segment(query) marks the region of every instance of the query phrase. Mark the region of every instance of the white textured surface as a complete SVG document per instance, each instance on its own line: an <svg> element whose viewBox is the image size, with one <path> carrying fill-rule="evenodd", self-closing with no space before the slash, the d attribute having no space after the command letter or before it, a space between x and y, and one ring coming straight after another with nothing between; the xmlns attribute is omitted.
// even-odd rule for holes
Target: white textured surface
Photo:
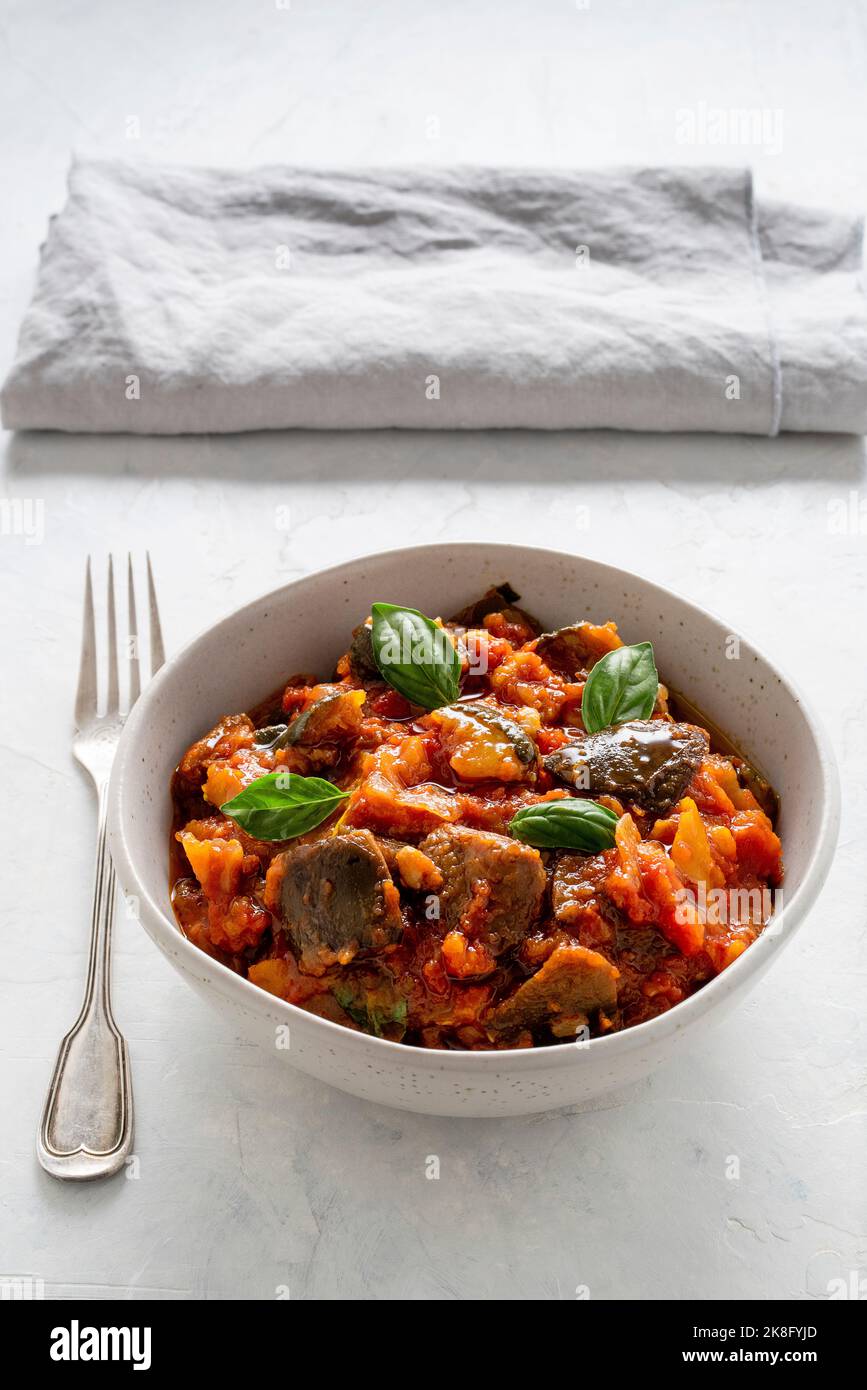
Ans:
<svg viewBox="0 0 867 1390"><path fill-rule="evenodd" d="M44 501L44 543L0 537L4 622L3 844L0 1272L44 1278L48 1294L273 1297L282 1284L296 1297L573 1297L581 1284L595 1297L827 1297L828 1282L867 1264L865 1053L865 679L859 649L867 604L867 502L862 441L848 438L744 439L370 434L185 441L40 437L5 441L5 495ZM140 1177L91 1188L62 1188L39 1172L32 1137L57 1040L78 1007L89 892L92 802L68 749L84 551L151 545L172 646L247 597L324 562L394 543L482 535L544 543L623 562L720 610L795 674L825 711L840 756L845 806L838 864L811 920L752 1000L699 1050L644 1086L582 1112L494 1122L432 1120L373 1108L317 1086L233 1042L129 922L117 927L116 1010L132 1046ZM4 7L1 150L13 196L0 256L0 369L8 365L48 212L59 206L71 144L102 154L129 153L123 121L139 112L143 157L197 160L588 160L692 157L673 141L673 109L699 103L784 109L783 150L754 158L770 192L845 204L865 193L865 23L856 3L682 6L566 5L315 6L295 0L291 12L198 4L128 12L91 0L60 18L22 4ZM441 140L427 142L425 117L440 113ZM441 1179L425 1178L426 1156L440 1156ZM725 1177L730 1155L740 1158L740 1180ZM718 154L742 163L743 147Z"/></svg>

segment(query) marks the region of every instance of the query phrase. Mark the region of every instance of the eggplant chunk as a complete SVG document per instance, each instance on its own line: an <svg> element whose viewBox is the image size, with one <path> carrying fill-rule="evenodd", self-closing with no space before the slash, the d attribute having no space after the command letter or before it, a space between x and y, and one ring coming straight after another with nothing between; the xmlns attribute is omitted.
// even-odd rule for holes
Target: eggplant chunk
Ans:
<svg viewBox="0 0 867 1390"><path fill-rule="evenodd" d="M353 631L352 640L348 654L350 669L357 680L381 679L380 673L375 660L372 641L372 627L370 623L366 622Z"/></svg>
<svg viewBox="0 0 867 1390"><path fill-rule="evenodd" d="M328 692L317 699L299 714L288 727L285 736L285 744L308 746L356 736L361 726L362 710L366 696L364 691L343 687Z"/></svg>
<svg viewBox="0 0 867 1390"><path fill-rule="evenodd" d="M595 625L585 620L550 633L541 634L535 645L535 651L552 670L572 680L579 672L588 671L604 656L622 645L614 624Z"/></svg>
<svg viewBox="0 0 867 1390"><path fill-rule="evenodd" d="M634 803L654 815L660 816L679 800L709 749L709 739L706 731L693 725L673 723L665 720L635 720L574 740L543 759L546 770L578 789L593 795L605 794Z"/></svg>
<svg viewBox="0 0 867 1390"><path fill-rule="evenodd" d="M280 724L257 729L254 736L255 743L275 752L288 746L309 746L351 738L357 735L361 727L362 710L366 697L365 692L345 687L340 687L329 691L312 702L290 724Z"/></svg>
<svg viewBox="0 0 867 1390"><path fill-rule="evenodd" d="M547 1023L557 1035L573 1035L590 1014L599 1008L611 1009L616 1005L618 970L601 954L576 944L558 946L536 973L518 987L515 993L498 1005L487 1020L488 1026L500 1030L535 1027Z"/></svg>
<svg viewBox="0 0 867 1390"><path fill-rule="evenodd" d="M402 930L399 896L378 843L368 830L357 830L294 846L276 858L269 870L267 895L306 965L321 966L350 960L362 949L380 949L398 940Z"/></svg>
<svg viewBox="0 0 867 1390"><path fill-rule="evenodd" d="M525 780L534 772L537 756L535 744L521 725L493 707L479 700L446 706L432 712L423 719L424 724L439 730L441 741L454 772L465 781L495 780L512 782Z"/></svg>
<svg viewBox="0 0 867 1390"><path fill-rule="evenodd" d="M439 895L441 918L448 930L460 930L470 938L484 944L493 956L521 942L538 916L546 886L546 874L538 851L507 836L450 824L435 830L422 841L419 847L440 872L443 882Z"/></svg>
<svg viewBox="0 0 867 1390"><path fill-rule="evenodd" d="M474 629L483 627L485 618L493 613L501 613L508 619L521 623L532 633L539 633L541 625L534 617L516 606L520 596L507 582L490 588L480 599L468 605L450 619L447 626L462 629Z"/></svg>

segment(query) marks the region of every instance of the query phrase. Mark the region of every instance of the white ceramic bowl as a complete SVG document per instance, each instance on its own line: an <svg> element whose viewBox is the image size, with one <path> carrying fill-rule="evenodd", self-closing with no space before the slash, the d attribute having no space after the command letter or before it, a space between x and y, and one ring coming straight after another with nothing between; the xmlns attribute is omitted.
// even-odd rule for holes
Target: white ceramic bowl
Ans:
<svg viewBox="0 0 867 1390"><path fill-rule="evenodd" d="M376 1102L422 1112L470 1116L514 1115L571 1105L630 1082L656 1069L690 1033L691 1045L761 977L812 906L830 865L838 830L839 796L836 767L826 736L794 686L742 637L738 659L726 659L729 626L673 593L617 568L572 555L522 546L467 543L402 549L352 561L288 584L219 621L170 660L143 694L128 721L115 762L110 792L111 846L118 878L126 893L138 899L142 924L160 949L203 998L225 1015L230 1026L273 1050L278 1026L289 1025L288 1061L322 1081ZM667 1014L604 1039L528 1050L465 1053L416 1049L345 1029L275 998L208 957L184 938L174 921L168 897L169 781L185 747L226 713L245 710L300 668L328 677L353 628L377 600L400 602L433 614L448 614L503 580L517 588L523 604L550 628L584 617L616 621L624 641L652 640L662 677L705 712L770 779L782 798L780 829L785 855L785 905L756 943L716 979Z"/></svg>

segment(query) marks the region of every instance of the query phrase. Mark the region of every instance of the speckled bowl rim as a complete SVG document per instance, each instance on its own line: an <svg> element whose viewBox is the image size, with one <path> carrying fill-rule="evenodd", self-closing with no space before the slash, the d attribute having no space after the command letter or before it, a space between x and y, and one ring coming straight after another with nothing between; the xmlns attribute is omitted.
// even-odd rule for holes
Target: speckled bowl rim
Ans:
<svg viewBox="0 0 867 1390"><path fill-rule="evenodd" d="M682 1031L744 984L748 975L760 973L766 958L787 943L812 907L831 867L840 822L840 790L836 759L822 723L794 681L737 627L741 642L759 657L802 711L817 747L816 788L823 796L820 826L813 852L800 884L759 938L725 970L691 996L661 1015L603 1038L595 1038L576 1048L575 1041L535 1048L470 1051L429 1049L350 1030L268 993L208 955L183 936L175 920L147 891L137 873L125 832L124 795L125 767L135 756L139 730L145 728L150 703L175 668L193 656L200 642L211 637L215 630L267 604L284 601L296 585L398 555L409 557L468 550L479 557L486 549L547 557L558 562L579 560L624 581L635 581L664 598L672 598L727 633L733 630L715 612L635 572L585 556L538 546L507 542L459 541L391 548L356 557L304 575L248 602L208 626L170 658L144 691L127 721L114 764L109 792L110 849L121 884L132 884L158 938L167 935L170 949L188 960L193 973L201 977L203 963L221 977L245 1012L266 1006L284 1013L287 1021L300 1017L323 1030L323 1039L389 1052L410 1062L423 1057L427 1068L443 1072L495 1067L531 1072L572 1057L576 1064L589 1057L610 1059L655 1044ZM736 743L738 732L726 730Z"/></svg>

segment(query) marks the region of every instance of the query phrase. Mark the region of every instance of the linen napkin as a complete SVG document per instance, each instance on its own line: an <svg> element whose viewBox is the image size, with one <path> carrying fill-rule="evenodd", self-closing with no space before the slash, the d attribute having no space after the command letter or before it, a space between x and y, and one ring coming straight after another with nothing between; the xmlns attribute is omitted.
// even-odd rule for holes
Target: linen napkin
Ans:
<svg viewBox="0 0 867 1390"><path fill-rule="evenodd" d="M610 169L585 172L467 168L348 170L272 167L244 171L153 166L112 161L74 161L66 207L50 224L33 299L22 326L17 356L2 392L2 421L8 428L170 434L286 428L598 428L773 433L782 430L867 431L867 318L861 282L861 220L789 205L756 203L749 171L723 168Z"/></svg>

